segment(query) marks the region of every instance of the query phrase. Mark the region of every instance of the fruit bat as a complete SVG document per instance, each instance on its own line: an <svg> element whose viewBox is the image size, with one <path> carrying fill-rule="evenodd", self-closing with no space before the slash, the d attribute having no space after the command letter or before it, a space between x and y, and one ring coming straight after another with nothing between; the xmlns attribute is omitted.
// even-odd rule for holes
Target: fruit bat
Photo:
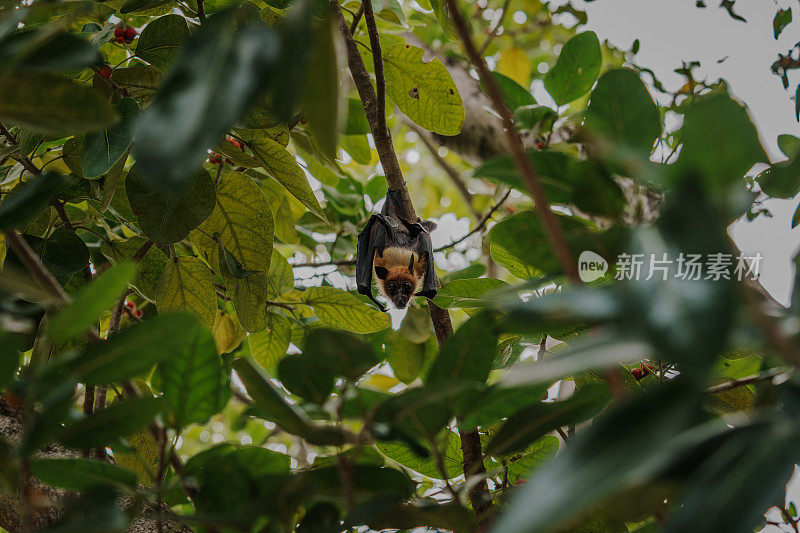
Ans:
<svg viewBox="0 0 800 533"><path fill-rule="evenodd" d="M402 202L400 190L389 190L381 213L371 216L363 230L358 234L356 269L356 279L358 292L369 297L384 312L385 307L374 298L371 288L373 273L377 279L377 285L380 293L387 297L397 309L405 309L412 296L435 297L437 290L437 281L433 261L430 233L436 226L435 222L418 220L414 222L407 221L400 214Z"/></svg>

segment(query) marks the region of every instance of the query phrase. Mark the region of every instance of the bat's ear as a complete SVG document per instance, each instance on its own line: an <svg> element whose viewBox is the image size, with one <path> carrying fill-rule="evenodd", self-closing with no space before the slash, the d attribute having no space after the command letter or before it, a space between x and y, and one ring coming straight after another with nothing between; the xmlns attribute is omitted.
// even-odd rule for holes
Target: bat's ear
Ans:
<svg viewBox="0 0 800 533"><path fill-rule="evenodd" d="M411 256L410 261L408 268L410 274L411 272L413 275L414 269L414 254L412 252Z"/></svg>
<svg viewBox="0 0 800 533"><path fill-rule="evenodd" d="M386 279L388 275L388 271L389 270L384 267L377 266L376 268L375 266L375 273L378 278L382 280Z"/></svg>

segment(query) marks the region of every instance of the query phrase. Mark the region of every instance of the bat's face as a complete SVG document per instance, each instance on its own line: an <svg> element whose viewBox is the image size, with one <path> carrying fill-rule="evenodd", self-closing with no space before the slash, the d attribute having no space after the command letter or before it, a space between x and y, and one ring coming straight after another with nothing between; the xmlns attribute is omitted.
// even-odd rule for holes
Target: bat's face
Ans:
<svg viewBox="0 0 800 533"><path fill-rule="evenodd" d="M407 305L414 291L414 280L403 277L398 277L398 278L384 281L384 290L386 295L392 302L395 308L400 309L404 309Z"/></svg>

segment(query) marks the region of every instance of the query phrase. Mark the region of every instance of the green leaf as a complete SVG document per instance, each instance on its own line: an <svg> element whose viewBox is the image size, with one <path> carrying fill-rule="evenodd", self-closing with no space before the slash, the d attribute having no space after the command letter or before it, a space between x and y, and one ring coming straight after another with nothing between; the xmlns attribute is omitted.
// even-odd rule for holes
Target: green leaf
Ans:
<svg viewBox="0 0 800 533"><path fill-rule="evenodd" d="M426 62L423 58L425 51L421 48L405 44L397 44L383 51L387 95L408 117L423 128L442 135L458 135L464 123L465 113L458 90L446 67L436 58Z"/></svg>
<svg viewBox="0 0 800 533"><path fill-rule="evenodd" d="M508 286L506 282L492 278L474 278L472 279L459 279L448 283L438 290L434 303L439 306L445 308L463 308L478 307L482 305L484 295L496 289Z"/></svg>
<svg viewBox="0 0 800 533"><path fill-rule="evenodd" d="M585 128L591 132L605 136L611 140L650 153L656 140L661 134L661 120L658 108L638 74L629 69L615 69L606 72L601 76L592 94L590 103L586 111Z"/></svg>
<svg viewBox="0 0 800 533"><path fill-rule="evenodd" d="M271 263L274 223L269 202L258 185L247 176L236 172L231 172L223 176L217 185L216 204L211 215L191 235L191 239L209 265L216 266L220 264L220 247L212 235L218 233L220 243L231 252L244 269L258 273L240 279L230 276L223 278L243 328L251 333L264 329L267 295L267 275Z"/></svg>
<svg viewBox="0 0 800 533"><path fill-rule="evenodd" d="M31 461L31 473L41 481L50 486L68 490L83 491L96 486L112 486L135 487L137 479L134 473L122 467L103 461L79 458L39 458Z"/></svg>
<svg viewBox="0 0 800 533"><path fill-rule="evenodd" d="M342 133L349 135L354 135L367 134L371 132L368 121L366 117L364 109L360 100L353 98L348 98L347 103L347 116L342 129Z"/></svg>
<svg viewBox="0 0 800 533"><path fill-rule="evenodd" d="M131 97L142 103L150 102L157 93L162 80L162 74L154 67L147 65L136 65L126 68L117 68L112 72L111 80L127 91ZM98 85L105 82L97 81Z"/></svg>
<svg viewBox="0 0 800 533"><path fill-rule="evenodd" d="M145 486L152 485L158 471L159 457L159 446L153 434L146 427L124 436L127 446L114 449L114 456L116 464L135 473L138 483Z"/></svg>
<svg viewBox="0 0 800 533"><path fill-rule="evenodd" d="M477 395L462 408L459 428L463 430L476 429L480 426L491 426L512 415L524 407L541 402L544 394L546 396L550 383L544 383L536 385L506 388L496 385L488 389L485 393Z"/></svg>
<svg viewBox="0 0 800 533"><path fill-rule="evenodd" d="M156 304L160 313L171 311L186 311L195 315L201 323L209 329L213 327L215 321L217 306L217 299L214 289L212 271L199 259L195 257L175 257L168 260L160 279L156 291Z"/></svg>
<svg viewBox="0 0 800 533"><path fill-rule="evenodd" d="M33 29L29 26L17 31L6 39L2 39L2 47L0 51L0 73L4 74L13 68L29 71L72 70L80 70L86 67L99 65L102 61L102 57L98 50L88 42L77 35L59 32L53 26L39 29Z"/></svg>
<svg viewBox="0 0 800 533"><path fill-rule="evenodd" d="M491 368L491 364L496 354L498 335L495 321L492 315L488 313L481 313L462 324L452 337L448 339L442 347L438 356L433 362L426 376L426 385L433 387L446 385L447 383L471 381L484 382L488 376Z"/></svg>
<svg viewBox="0 0 800 533"><path fill-rule="evenodd" d="M312 30L310 37L314 44L307 71L308 78L303 88L301 101L310 132L314 135L322 152L332 160L336 158L336 147L339 130L339 68L334 37L338 35L338 28L334 26L329 16Z"/></svg>
<svg viewBox="0 0 800 533"><path fill-rule="evenodd" d="M294 281L293 270L291 266L288 262L278 251L273 249L268 279L268 295L273 298L277 298L294 289Z"/></svg>
<svg viewBox="0 0 800 533"><path fill-rule="evenodd" d="M20 71L13 74L13 83L0 83L0 121L8 121L35 132L60 134L101 129L117 121L117 114L109 102L92 89L59 75L45 72Z"/></svg>
<svg viewBox="0 0 800 533"><path fill-rule="evenodd" d="M133 98L123 98L115 105L120 121L102 131L88 134L84 137L82 148L81 165L83 176L88 179L97 178L108 172L127 151L132 140L134 123L139 114L139 107Z"/></svg>
<svg viewBox="0 0 800 533"><path fill-rule="evenodd" d="M157 246L151 246L139 261L136 277L132 284L133 288L144 298L151 301L155 301L157 286L167 261L167 257ZM122 261L131 261L147 240L142 237L135 236L125 241L109 241L102 243L101 252L109 259L112 264L116 264Z"/></svg>
<svg viewBox="0 0 800 533"><path fill-rule="evenodd" d="M400 333L392 332L386 342L386 359L393 371L396 378L405 383L409 384L415 380L422 370L426 360L426 344L413 342Z"/></svg>
<svg viewBox="0 0 800 533"><path fill-rule="evenodd" d="M223 392L225 380L220 359L217 354L213 336L209 330L202 328L194 328L193 335L181 351L173 356L161 362L158 367L162 391L172 414L171 425L178 430L194 423L205 423L211 416L222 410Z"/></svg>
<svg viewBox="0 0 800 533"><path fill-rule="evenodd" d="M498 72L491 72L500 88L505 102L512 114L519 108L523 106L530 106L538 104L530 91L512 79Z"/></svg>
<svg viewBox="0 0 800 533"><path fill-rule="evenodd" d="M375 446L383 455L405 467L433 479L442 479L442 474L436 464L435 460L432 456L422 457L416 453L407 445L400 441L389 441L387 442L376 442ZM458 437L455 433L447 429L442 432L443 438L437 439L444 466L445 472L449 479L453 479L463 474L462 463L463 458ZM430 452L430 446L425 443L424 447Z"/></svg>
<svg viewBox="0 0 800 533"><path fill-rule="evenodd" d="M137 125L133 152L143 178L150 186L165 189L183 185L194 176L207 156L207 149L215 144L251 102L265 81L272 73L272 68L277 59L278 42L273 30L256 21L252 21L242 28L236 27L233 12L225 12L209 18L187 41L173 63L156 97L143 114Z"/></svg>
<svg viewBox="0 0 800 533"><path fill-rule="evenodd" d="M324 426L316 426L310 423L305 413L294 406L286 403L272 384L262 376L260 372L246 360L240 358L235 360L231 365L245 386L248 393L255 403L258 411L258 415L274 422L289 433L302 436L311 444L326 445L342 445L345 441L345 436L339 428Z"/></svg>
<svg viewBox="0 0 800 533"><path fill-rule="evenodd" d="M274 313L267 313L265 329L251 334L248 337L250 352L257 363L264 369L269 369L278 364L285 355L290 343L291 337L291 323L287 317Z"/></svg>
<svg viewBox="0 0 800 533"><path fill-rule="evenodd" d="M449 8L445 0L430 0L430 4L434 12L436 18L447 40L454 41L458 41L458 34L456 30L455 25L450 15Z"/></svg>
<svg viewBox="0 0 800 533"><path fill-rule="evenodd" d="M333 389L335 377L329 368L317 366L320 361L298 354L291 354L282 358L278 365L278 375L284 387L292 393L315 403L322 405L330 395Z"/></svg>
<svg viewBox="0 0 800 533"><path fill-rule="evenodd" d="M671 166L679 179L701 180L714 192L724 192L729 185L741 183L744 175L756 162L769 162L760 141L757 130L750 118L746 108L726 95L714 94L708 96L697 98L686 114L681 132L683 147L677 163Z"/></svg>
<svg viewBox="0 0 800 533"><path fill-rule="evenodd" d="M59 228L49 235L42 243L41 248L31 245L40 256L43 263L60 283L66 284L74 273L83 269L88 265L90 257L89 250L81 238L72 230L65 228Z"/></svg>
<svg viewBox="0 0 800 533"><path fill-rule="evenodd" d="M169 3L172 0L126 0L120 8L120 13L124 14L153 9Z"/></svg>
<svg viewBox="0 0 800 533"><path fill-rule="evenodd" d="M778 145L780 149L787 158L792 159L800 153L800 138L792 135L784 134L778 136Z"/></svg>
<svg viewBox="0 0 800 533"><path fill-rule="evenodd" d="M77 448L92 446L104 446L150 423L164 408L164 400L151 397L127 400L122 402L117 402L61 430L57 435L58 440L66 446Z"/></svg>
<svg viewBox="0 0 800 533"><path fill-rule="evenodd" d="M267 135L245 134L241 132L248 145L263 167L272 177L280 183L294 196L322 220L326 220L325 216L303 170L296 161L293 155L280 144Z"/></svg>
<svg viewBox="0 0 800 533"><path fill-rule="evenodd" d="M554 99L558 105L565 105L589 91L597 78L602 65L602 55L599 41L596 34L590 31L580 33L573 37L563 46L555 66L549 70L544 79L545 88Z"/></svg>
<svg viewBox="0 0 800 533"><path fill-rule="evenodd" d="M125 182L127 195L132 209L144 233L154 242L167 244L181 241L211 215L215 205L215 190L214 181L208 172L202 168L190 178L186 178L183 188L165 191L161 188L153 187L142 177L140 164L138 162L129 172Z"/></svg>
<svg viewBox="0 0 800 533"><path fill-rule="evenodd" d="M525 480L536 470L551 460L556 454L559 448L559 439L551 435L543 437L535 442L522 453L508 457L506 459L509 483L513 485Z"/></svg>
<svg viewBox="0 0 800 533"><path fill-rule="evenodd" d="M558 117L557 113L550 108L545 106L533 105L524 105L517 108L514 114L514 119L519 129L526 130L534 130L538 132L550 131Z"/></svg>
<svg viewBox="0 0 800 533"><path fill-rule="evenodd" d="M778 11L775 15L773 19L773 24L774 38L777 40L783 30L788 24L792 22L792 13L791 9L787 8Z"/></svg>
<svg viewBox="0 0 800 533"><path fill-rule="evenodd" d="M77 293L71 304L64 308L51 320L48 331L49 335L56 341L64 341L85 331L94 325L104 313L110 310L117 302L120 296L127 288L129 282L133 279L136 272L136 265L132 263L120 263L101 274Z"/></svg>
<svg viewBox="0 0 800 533"><path fill-rule="evenodd" d="M371 333L382 330L390 326L390 319L388 315L376 309L349 292L329 286L309 287L302 294L303 303L312 306L318 318L324 323L329 326L361 334Z"/></svg>
<svg viewBox="0 0 800 533"><path fill-rule="evenodd" d="M193 316L185 313L170 313L161 315L123 330L115 335L109 340L93 344L68 364L72 372L79 380L88 384L105 385L117 381L134 377L138 374L149 370L156 363L181 352L193 337L196 329L201 327Z"/></svg>
<svg viewBox="0 0 800 533"><path fill-rule="evenodd" d="M165 72L181 46L189 37L189 31L185 20L181 15L169 14L148 23L142 31L136 47L136 55L161 71Z"/></svg>
<svg viewBox="0 0 800 533"><path fill-rule="evenodd" d="M610 392L605 384L588 383L579 387L573 396L565 400L549 403L539 401L520 410L506 420L493 437L486 449L486 454L497 456L512 454L524 450L531 444L550 432L567 425L575 425L595 416L608 404L611 398Z"/></svg>
<svg viewBox="0 0 800 533"><path fill-rule="evenodd" d="M34 218L68 182L62 175L52 172L46 172L26 182L14 194L6 194L0 206L0 229L4 230L25 225Z"/></svg>

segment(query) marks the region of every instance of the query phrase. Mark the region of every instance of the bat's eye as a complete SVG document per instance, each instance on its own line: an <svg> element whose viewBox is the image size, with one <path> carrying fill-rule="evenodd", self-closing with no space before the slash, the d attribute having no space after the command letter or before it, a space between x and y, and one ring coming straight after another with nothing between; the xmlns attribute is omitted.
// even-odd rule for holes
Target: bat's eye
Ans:
<svg viewBox="0 0 800 533"><path fill-rule="evenodd" d="M386 286L388 292L393 294L394 293L397 291L397 284L394 282L388 282Z"/></svg>
<svg viewBox="0 0 800 533"><path fill-rule="evenodd" d="M412 290L412 288L411 284L406 282L407 283L403 283L402 288L403 292L406 294L410 294Z"/></svg>

